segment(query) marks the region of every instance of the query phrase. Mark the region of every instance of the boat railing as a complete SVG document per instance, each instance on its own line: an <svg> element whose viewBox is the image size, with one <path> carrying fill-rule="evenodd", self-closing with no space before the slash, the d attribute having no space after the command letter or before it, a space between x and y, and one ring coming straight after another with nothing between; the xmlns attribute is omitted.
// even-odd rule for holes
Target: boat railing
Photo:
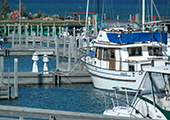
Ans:
<svg viewBox="0 0 170 120"><path fill-rule="evenodd" d="M128 94L127 96L127 92L125 89L126 101L122 99L125 99L117 96L121 94L117 94L117 91L120 89L115 87L112 91L106 91L104 94L105 104L105 108L106 110L115 108L115 107L124 109L125 107L129 109L127 110L133 111L133 110L137 111L135 112L139 114L144 118L146 118L143 114L129 103ZM130 113L131 116L132 114L132 112L128 112Z"/></svg>

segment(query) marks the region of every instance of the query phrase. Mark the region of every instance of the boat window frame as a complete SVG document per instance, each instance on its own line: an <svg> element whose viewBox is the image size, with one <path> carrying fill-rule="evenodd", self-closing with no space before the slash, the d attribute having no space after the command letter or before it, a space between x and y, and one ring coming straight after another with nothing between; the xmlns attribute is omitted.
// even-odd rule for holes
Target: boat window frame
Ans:
<svg viewBox="0 0 170 120"><path fill-rule="evenodd" d="M128 66L128 70L131 71L135 71L135 65L133 65L129 64ZM130 70L130 66L134 69L132 70L131 68Z"/></svg>
<svg viewBox="0 0 170 120"><path fill-rule="evenodd" d="M103 49L104 48L100 47L98 49L98 58L99 60L103 60ZM100 53L100 49L101 51L101 56Z"/></svg>
<svg viewBox="0 0 170 120"><path fill-rule="evenodd" d="M109 60L115 60L116 56L115 58L115 49L114 48L110 48L109 51ZM114 52L114 58L111 58L111 53L112 49Z"/></svg>
<svg viewBox="0 0 170 120"><path fill-rule="evenodd" d="M103 48L103 60L105 61L109 61L110 57L110 52L109 48ZM109 59L105 59L105 49L109 50L108 51L108 57L107 58Z"/></svg>
<svg viewBox="0 0 170 120"><path fill-rule="evenodd" d="M146 49L148 49L148 55L151 56L163 56L162 49L161 47L150 47L150 46ZM155 55L155 49L161 49L161 55ZM150 54L149 49L154 49L153 55Z"/></svg>
<svg viewBox="0 0 170 120"><path fill-rule="evenodd" d="M142 47L128 47L127 50L129 57L130 57L143 56ZM133 49L131 48L136 49L140 48L140 53L142 54L139 55L135 55L137 54L133 55L130 55L129 50L129 49Z"/></svg>

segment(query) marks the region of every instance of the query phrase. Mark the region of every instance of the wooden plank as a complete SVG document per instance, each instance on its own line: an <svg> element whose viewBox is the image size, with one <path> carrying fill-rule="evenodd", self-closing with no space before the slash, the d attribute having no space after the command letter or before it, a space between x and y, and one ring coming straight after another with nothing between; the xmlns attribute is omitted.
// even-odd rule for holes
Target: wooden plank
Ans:
<svg viewBox="0 0 170 120"><path fill-rule="evenodd" d="M22 107L10 106L0 105L0 115L3 116L20 117L34 118L45 119L49 119L51 117L55 118L54 117L58 120L90 120L145 120L140 118L135 118L119 117L108 116L100 114L87 113L73 112L66 111L52 110L46 109L30 108Z"/></svg>

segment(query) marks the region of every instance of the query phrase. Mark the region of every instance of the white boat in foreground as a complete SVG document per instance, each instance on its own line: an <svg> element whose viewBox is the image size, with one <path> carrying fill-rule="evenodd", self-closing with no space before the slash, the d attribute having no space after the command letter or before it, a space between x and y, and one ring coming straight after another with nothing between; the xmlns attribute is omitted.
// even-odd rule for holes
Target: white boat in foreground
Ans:
<svg viewBox="0 0 170 120"><path fill-rule="evenodd" d="M137 92L133 100L132 104L128 104L128 96L126 91L126 97L127 101L123 102L122 98L118 98L116 92L117 89L114 88L115 92L114 96L112 96L114 92L110 93L105 93L106 109L103 114L105 115L116 116L130 117L139 118L158 119L161 120L169 120L170 118L170 99L169 95L170 91L169 89L170 87L170 66L167 66L163 67L146 67L144 72L140 79L142 79ZM122 106L124 105L121 103L126 103L126 106ZM112 105L110 108L107 106Z"/></svg>

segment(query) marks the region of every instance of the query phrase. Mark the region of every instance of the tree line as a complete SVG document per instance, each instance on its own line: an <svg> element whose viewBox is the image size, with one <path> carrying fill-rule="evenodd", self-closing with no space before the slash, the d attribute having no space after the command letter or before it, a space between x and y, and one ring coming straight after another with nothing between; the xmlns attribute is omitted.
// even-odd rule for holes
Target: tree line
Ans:
<svg viewBox="0 0 170 120"><path fill-rule="evenodd" d="M12 8L11 10L8 4L8 0L1 0L0 13L1 17L3 15L6 20L7 16L7 13L14 11L13 10ZM21 6L21 16L25 17L29 15L26 13L27 8L23 3L22 1ZM19 4L18 4L16 9L19 10Z"/></svg>

